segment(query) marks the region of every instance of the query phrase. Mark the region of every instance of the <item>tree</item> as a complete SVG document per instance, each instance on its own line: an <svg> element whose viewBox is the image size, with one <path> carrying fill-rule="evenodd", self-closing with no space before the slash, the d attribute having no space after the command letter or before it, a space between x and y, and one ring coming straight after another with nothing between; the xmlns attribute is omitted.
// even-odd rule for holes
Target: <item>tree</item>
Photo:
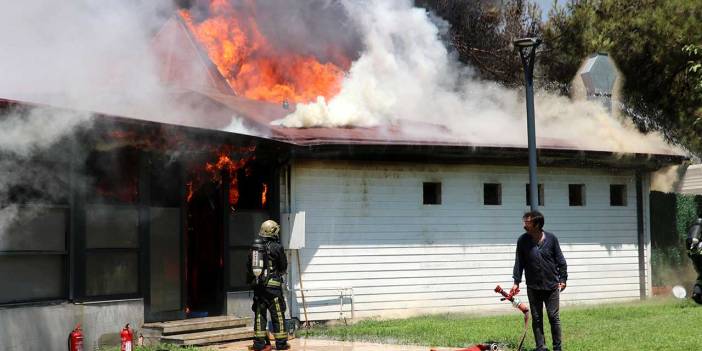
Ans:
<svg viewBox="0 0 702 351"><path fill-rule="evenodd" d="M451 26L449 32L449 43L456 50L461 61L474 67L479 77L484 79L496 81L509 86L523 86L523 73L521 61L512 46L512 41L517 38L540 35L541 26L539 7L527 0L490 1L482 0L417 0L417 5L429 9L448 22Z"/></svg>
<svg viewBox="0 0 702 351"><path fill-rule="evenodd" d="M688 76L687 80L691 81L693 93L697 95L698 101L702 101L702 44L699 45L691 44L684 47L683 50L689 57L687 72ZM694 118L693 126L699 127L702 122L702 106L698 106L694 114L695 120Z"/></svg>
<svg viewBox="0 0 702 351"><path fill-rule="evenodd" d="M605 50L617 63L625 79L623 89L624 103L639 128L643 131L658 129L670 139L681 143L697 154L702 153L702 124L699 120L702 97L699 90L700 68L695 68L700 59L698 43L702 43L702 27L698 24L702 15L702 0L631 0L627 1L611 0L572 0L564 7L556 8L543 29L544 43L544 52L541 56L541 70L546 80L553 80L566 86L577 70L583 58L592 53ZM698 44L690 49L682 50L691 43Z"/></svg>

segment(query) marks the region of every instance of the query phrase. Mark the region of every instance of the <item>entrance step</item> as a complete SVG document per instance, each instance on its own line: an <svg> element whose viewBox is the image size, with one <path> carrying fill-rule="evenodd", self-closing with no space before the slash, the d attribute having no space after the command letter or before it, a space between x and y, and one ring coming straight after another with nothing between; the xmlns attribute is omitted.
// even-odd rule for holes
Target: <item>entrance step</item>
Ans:
<svg viewBox="0 0 702 351"><path fill-rule="evenodd" d="M160 342L181 345L202 345L235 340L251 339L253 335L252 319L232 316L216 316L163 322L145 323L142 329L145 345L153 345Z"/></svg>
<svg viewBox="0 0 702 351"><path fill-rule="evenodd" d="M193 333L179 334L164 336L161 338L161 342L183 346L194 346L203 345L240 340L249 339L253 338L254 332L252 328L248 327L240 327L238 328L232 328L206 331Z"/></svg>
<svg viewBox="0 0 702 351"><path fill-rule="evenodd" d="M251 324L251 318L246 318L231 316L218 316L214 317L195 318L163 322L147 323L142 326L145 328L158 330L163 335L182 333L187 333L207 330L229 328L243 327Z"/></svg>

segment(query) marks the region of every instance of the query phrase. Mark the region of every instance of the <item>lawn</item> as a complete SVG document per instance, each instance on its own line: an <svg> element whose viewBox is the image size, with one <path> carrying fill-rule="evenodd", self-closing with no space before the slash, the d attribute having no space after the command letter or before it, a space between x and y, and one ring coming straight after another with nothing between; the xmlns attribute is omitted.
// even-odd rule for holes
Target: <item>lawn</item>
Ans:
<svg viewBox="0 0 702 351"><path fill-rule="evenodd" d="M565 350L694 350L702 349L701 325L702 321L702 307L688 300L654 299L643 302L589 306L579 306L561 307L561 318ZM479 342L497 341L514 350L523 329L523 314L516 312L512 314L483 317L465 314L450 314L428 315L396 320L364 320L352 325L318 326L308 331L310 337L331 339L436 346L465 347ZM534 348L533 336L529 327L525 344L526 351ZM547 342L550 349L550 336L546 320Z"/></svg>

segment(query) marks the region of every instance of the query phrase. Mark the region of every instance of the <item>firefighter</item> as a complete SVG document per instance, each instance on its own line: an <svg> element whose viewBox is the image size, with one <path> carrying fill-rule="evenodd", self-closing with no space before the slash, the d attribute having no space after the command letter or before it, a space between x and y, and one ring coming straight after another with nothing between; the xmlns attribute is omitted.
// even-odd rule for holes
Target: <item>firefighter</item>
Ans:
<svg viewBox="0 0 702 351"><path fill-rule="evenodd" d="M686 243L688 256L692 261L694 267L698 274L697 279L692 292L692 299L699 304L702 304L702 218L698 218L689 229Z"/></svg>
<svg viewBox="0 0 702 351"><path fill-rule="evenodd" d="M286 308L283 292L283 276L287 271L287 259L283 248L279 241L280 226L274 220L266 220L261 226L258 237L254 242L248 261L248 268L249 281L253 288L254 293L252 309L254 313L254 335L253 350L270 350L271 347L267 332L267 312L271 313L272 333L274 337L277 351L290 349L287 339L287 334L284 317Z"/></svg>

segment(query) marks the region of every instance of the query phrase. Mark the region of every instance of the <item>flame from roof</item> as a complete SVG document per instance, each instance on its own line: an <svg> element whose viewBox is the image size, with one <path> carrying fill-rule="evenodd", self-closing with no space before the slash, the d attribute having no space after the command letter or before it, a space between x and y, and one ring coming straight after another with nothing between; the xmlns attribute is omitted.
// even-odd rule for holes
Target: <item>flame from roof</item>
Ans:
<svg viewBox="0 0 702 351"><path fill-rule="evenodd" d="M210 0L209 9L209 17L199 22L193 19L192 11L185 9L180 10L180 14L190 30L205 49L210 58L237 94L253 99L275 102L289 101L294 102L313 102L319 95L329 99L339 92L344 72L342 68L330 62L322 63L312 56L290 53L282 53L274 48L261 32L252 15L256 10L255 1L245 1L234 8L228 0Z"/></svg>

